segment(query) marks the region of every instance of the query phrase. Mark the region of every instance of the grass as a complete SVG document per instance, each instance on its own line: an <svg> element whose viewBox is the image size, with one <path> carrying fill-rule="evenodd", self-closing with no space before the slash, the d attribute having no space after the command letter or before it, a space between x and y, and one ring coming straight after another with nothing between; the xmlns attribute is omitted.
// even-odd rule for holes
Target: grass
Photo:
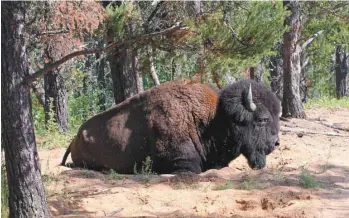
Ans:
<svg viewBox="0 0 349 218"><path fill-rule="evenodd" d="M221 190L232 189L233 188L233 184L232 181L228 181L227 183L220 185L218 185L218 186L213 189L215 190Z"/></svg>
<svg viewBox="0 0 349 218"><path fill-rule="evenodd" d="M48 185L55 181L57 181L57 179L54 175L50 174L45 174L47 175L42 175L42 180L45 185Z"/></svg>
<svg viewBox="0 0 349 218"><path fill-rule="evenodd" d="M145 160L145 161L142 162L142 165L140 171L137 170L137 163L135 163L133 171L134 171L134 174L149 175L155 175L155 174L152 169L152 161L150 156L147 156Z"/></svg>
<svg viewBox="0 0 349 218"><path fill-rule="evenodd" d="M299 183L302 187L307 188L321 188L321 185L316 179L307 169L303 168L299 178Z"/></svg>
<svg viewBox="0 0 349 218"><path fill-rule="evenodd" d="M309 101L303 105L305 109L307 109L313 107L344 107L349 108L349 97L344 97L340 99L327 97L323 97L321 98L313 99L309 99Z"/></svg>
<svg viewBox="0 0 349 218"><path fill-rule="evenodd" d="M280 168L276 170L278 171L275 173L274 174L275 181L276 180L280 182L282 182L286 180L286 178L283 172L283 167Z"/></svg>
<svg viewBox="0 0 349 218"><path fill-rule="evenodd" d="M93 178L94 176L94 174L91 170L85 169L82 171L82 175L86 178Z"/></svg>
<svg viewBox="0 0 349 218"><path fill-rule="evenodd" d="M125 177L117 173L115 170L111 169L108 174L108 179L113 180L121 180L125 178Z"/></svg>
<svg viewBox="0 0 349 218"><path fill-rule="evenodd" d="M45 149L49 150L57 148L64 148L68 147L76 133L75 131L69 131L65 133L61 133L57 131L48 131L43 134L36 137L37 141L37 145L39 149Z"/></svg>
<svg viewBox="0 0 349 218"><path fill-rule="evenodd" d="M251 178L249 179L244 181L240 183L238 188L241 190L251 190L256 188L257 186L256 180L255 180Z"/></svg>

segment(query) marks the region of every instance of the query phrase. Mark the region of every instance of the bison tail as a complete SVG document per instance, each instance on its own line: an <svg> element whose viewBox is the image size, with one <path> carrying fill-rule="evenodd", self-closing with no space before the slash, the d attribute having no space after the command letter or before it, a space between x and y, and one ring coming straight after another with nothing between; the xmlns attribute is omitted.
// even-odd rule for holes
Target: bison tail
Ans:
<svg viewBox="0 0 349 218"><path fill-rule="evenodd" d="M62 161L60 165L63 166L65 166L66 160L68 156L71 152L71 147L74 142L75 142L75 138L74 138L67 149L63 157Z"/></svg>

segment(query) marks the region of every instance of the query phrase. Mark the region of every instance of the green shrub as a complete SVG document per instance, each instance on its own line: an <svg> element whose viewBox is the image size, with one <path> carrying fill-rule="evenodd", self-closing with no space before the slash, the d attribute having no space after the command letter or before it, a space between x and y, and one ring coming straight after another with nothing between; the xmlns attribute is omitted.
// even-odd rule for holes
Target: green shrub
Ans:
<svg viewBox="0 0 349 218"><path fill-rule="evenodd" d="M340 99L328 97L323 97L319 98L309 99L309 101L308 102L304 104L304 108L307 109L313 107L344 107L349 108L349 97L344 97Z"/></svg>
<svg viewBox="0 0 349 218"><path fill-rule="evenodd" d="M321 185L316 179L307 169L303 168L299 178L299 184L305 188L320 188L321 186Z"/></svg>
<svg viewBox="0 0 349 218"><path fill-rule="evenodd" d="M215 190L224 190L233 188L233 184L232 181L228 181L227 183L220 185L218 185L218 186L213 189Z"/></svg>
<svg viewBox="0 0 349 218"><path fill-rule="evenodd" d="M250 179L246 180L240 183L239 185L239 189L242 190L251 190L255 188L256 188L257 184L255 180L253 179Z"/></svg>

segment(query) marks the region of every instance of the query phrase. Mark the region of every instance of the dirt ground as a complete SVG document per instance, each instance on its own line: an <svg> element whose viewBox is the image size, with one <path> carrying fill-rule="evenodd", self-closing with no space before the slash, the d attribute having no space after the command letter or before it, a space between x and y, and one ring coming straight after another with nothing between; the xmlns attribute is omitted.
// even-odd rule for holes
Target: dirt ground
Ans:
<svg viewBox="0 0 349 218"><path fill-rule="evenodd" d="M98 172L81 169L81 170L58 166L66 149L43 150L39 152L41 160L41 167L51 212L56 217L103 217L107 216L120 217L276 217L280 218L293 217L327 217L345 218L349 217L349 108L313 108L307 110L308 120L291 119L280 123L284 131L280 133L281 143L280 147L267 157L267 167L262 170L251 170L246 163L246 159L242 156L231 162L229 167L218 170L211 170L199 175L183 175L179 176L167 175L133 175L105 174Z"/></svg>

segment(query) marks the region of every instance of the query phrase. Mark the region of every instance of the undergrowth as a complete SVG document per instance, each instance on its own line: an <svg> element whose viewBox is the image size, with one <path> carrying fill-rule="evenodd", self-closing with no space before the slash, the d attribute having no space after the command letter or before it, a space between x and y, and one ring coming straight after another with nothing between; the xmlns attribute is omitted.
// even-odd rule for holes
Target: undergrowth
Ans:
<svg viewBox="0 0 349 218"><path fill-rule="evenodd" d="M307 103L304 104L304 108L306 109L314 107L344 107L349 108L349 97L344 97L340 99L327 97L323 97L321 98L309 99Z"/></svg>
<svg viewBox="0 0 349 218"><path fill-rule="evenodd" d="M299 179L299 184L305 188L321 188L321 185L316 179L308 170L303 167Z"/></svg>
<svg viewBox="0 0 349 218"><path fill-rule="evenodd" d="M256 188L257 187L257 183L255 179L250 178L240 183L238 188L241 190L251 190Z"/></svg>
<svg viewBox="0 0 349 218"><path fill-rule="evenodd" d="M221 190L232 189L233 188L233 184L232 181L229 181L224 184L220 185L219 185L214 188L214 190Z"/></svg>

